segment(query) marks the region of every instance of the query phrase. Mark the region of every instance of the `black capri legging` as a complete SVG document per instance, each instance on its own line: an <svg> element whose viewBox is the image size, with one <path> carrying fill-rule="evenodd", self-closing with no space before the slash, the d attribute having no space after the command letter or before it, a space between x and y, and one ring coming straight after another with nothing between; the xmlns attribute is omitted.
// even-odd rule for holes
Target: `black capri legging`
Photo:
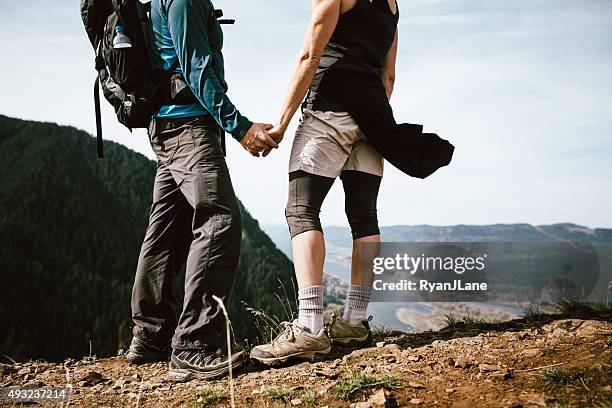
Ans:
<svg viewBox="0 0 612 408"><path fill-rule="evenodd" d="M322 231L319 216L322 204L333 184L336 179L312 174L300 170L289 173L289 195L285 213L290 232L292 238L301 233L312 230ZM353 239L380 234L378 225L376 204L381 181L381 177L364 172L347 170L342 172L340 177L342 181L345 194L345 211L351 228Z"/></svg>

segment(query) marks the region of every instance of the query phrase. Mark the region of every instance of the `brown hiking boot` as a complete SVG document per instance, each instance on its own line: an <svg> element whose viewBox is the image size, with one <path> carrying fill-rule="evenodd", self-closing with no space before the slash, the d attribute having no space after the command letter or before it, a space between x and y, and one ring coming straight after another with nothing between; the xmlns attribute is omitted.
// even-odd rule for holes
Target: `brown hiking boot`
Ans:
<svg viewBox="0 0 612 408"><path fill-rule="evenodd" d="M371 317L366 321L359 322L355 326L333 313L331 321L328 325L327 330L328 335L333 345L335 346L347 348L357 348L366 346L370 344L372 340L372 334L368 323L371 319Z"/></svg>
<svg viewBox="0 0 612 408"><path fill-rule="evenodd" d="M290 322L282 322L283 329L279 335L270 343L254 347L251 352L251 358L269 366L281 365L291 359L299 359L312 360L318 354L328 354L331 350L331 343L324 329L315 335L310 333L296 321Z"/></svg>

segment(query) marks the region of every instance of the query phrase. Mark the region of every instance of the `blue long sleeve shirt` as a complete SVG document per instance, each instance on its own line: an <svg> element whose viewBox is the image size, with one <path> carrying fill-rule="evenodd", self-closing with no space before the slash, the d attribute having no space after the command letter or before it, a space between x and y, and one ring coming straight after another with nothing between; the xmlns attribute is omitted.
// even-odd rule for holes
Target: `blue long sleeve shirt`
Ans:
<svg viewBox="0 0 612 408"><path fill-rule="evenodd" d="M180 65L176 72L183 74L187 83L199 101L199 105L174 105L162 106L156 118L182 118L211 115L224 130L239 141L253 123L240 113L227 96L228 87L225 81L223 52L223 33L220 25L213 15L214 8L210 0L152 0L151 14L155 43L166 71L178 60Z"/></svg>

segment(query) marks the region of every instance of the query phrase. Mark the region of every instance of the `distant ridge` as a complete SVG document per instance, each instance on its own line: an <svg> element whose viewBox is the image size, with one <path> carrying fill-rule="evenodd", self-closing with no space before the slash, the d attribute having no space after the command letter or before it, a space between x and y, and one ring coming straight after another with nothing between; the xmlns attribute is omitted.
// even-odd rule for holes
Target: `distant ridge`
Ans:
<svg viewBox="0 0 612 408"><path fill-rule="evenodd" d="M389 242L438 242L467 241L475 242L528 241L575 241L612 242L612 229L596 228L595 229L571 223L564 223L534 226L526 223L510 224L470 225L461 224L453 226L409 225L385 226L381 228L382 240ZM324 230L327 243L332 245L332 253L334 246L345 247L350 243L351 237L349 227L325 226ZM290 256L290 244L287 226L268 225L263 227L280 249Z"/></svg>

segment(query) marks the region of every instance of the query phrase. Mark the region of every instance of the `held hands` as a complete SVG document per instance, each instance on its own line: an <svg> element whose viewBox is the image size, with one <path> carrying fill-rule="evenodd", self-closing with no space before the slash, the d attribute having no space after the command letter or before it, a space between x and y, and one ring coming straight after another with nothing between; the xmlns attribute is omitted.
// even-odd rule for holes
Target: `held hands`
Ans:
<svg viewBox="0 0 612 408"><path fill-rule="evenodd" d="M278 144L280 144L284 137L284 133L287 130L279 125L277 125L267 130L268 135ZM269 155L272 150L271 148L266 148L262 154L264 158L265 157Z"/></svg>
<svg viewBox="0 0 612 408"><path fill-rule="evenodd" d="M267 157L266 151L269 153L273 149L278 148L278 143L266 132L274 127L270 124L258 123L254 123L251 127L245 134L240 142L245 149L255 157L259 157L262 150Z"/></svg>

